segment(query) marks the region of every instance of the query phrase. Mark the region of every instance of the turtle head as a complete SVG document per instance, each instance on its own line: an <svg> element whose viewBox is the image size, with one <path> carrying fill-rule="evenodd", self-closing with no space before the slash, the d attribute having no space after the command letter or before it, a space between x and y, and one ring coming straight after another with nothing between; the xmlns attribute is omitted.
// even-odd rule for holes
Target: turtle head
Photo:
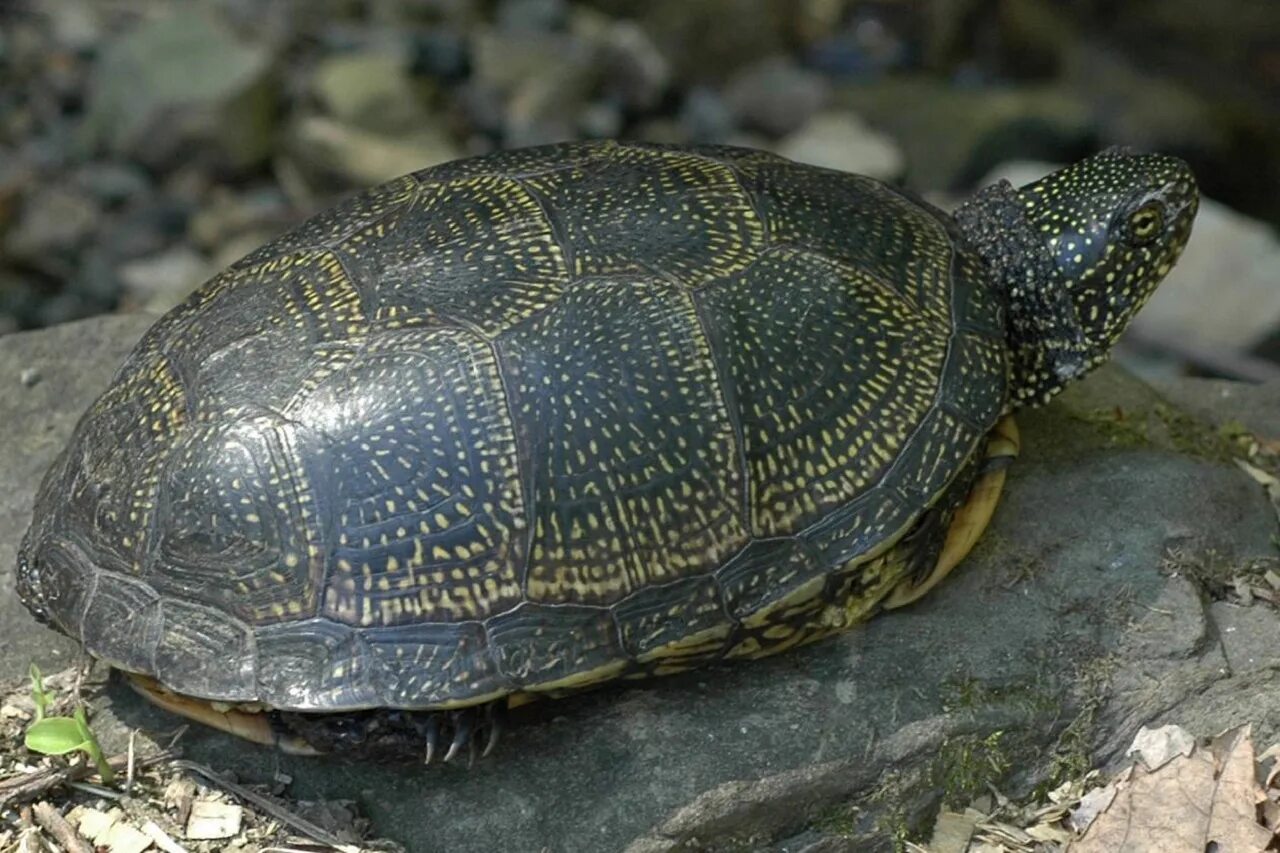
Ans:
<svg viewBox="0 0 1280 853"><path fill-rule="evenodd" d="M1103 361L1135 314L1172 267L1187 242L1198 205L1196 182L1186 163L1172 157L1110 149L1016 190L1006 182L985 189L957 212L957 220L973 248L982 256L1008 303L1008 342L1013 360L1013 405L1041 403Z"/></svg>

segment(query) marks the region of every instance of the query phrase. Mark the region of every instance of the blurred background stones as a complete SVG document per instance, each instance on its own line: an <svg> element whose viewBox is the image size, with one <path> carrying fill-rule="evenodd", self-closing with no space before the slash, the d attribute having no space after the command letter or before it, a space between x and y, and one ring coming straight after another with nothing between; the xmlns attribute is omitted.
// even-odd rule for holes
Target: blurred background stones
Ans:
<svg viewBox="0 0 1280 853"><path fill-rule="evenodd" d="M11 0L0 5L0 334L105 312L172 307L209 275L346 192L425 166L502 147L613 136L671 142L757 145L817 165L872 174L951 205L991 175L1015 170L1019 161L1066 162L1112 143L1159 149L1188 158L1209 198L1186 258L1127 340L1124 358L1141 371L1264 378L1280 371L1280 65L1280 2L1229 0L1208 10L1199 0L1120 4L1088 0L530 0L111 0Z"/></svg>

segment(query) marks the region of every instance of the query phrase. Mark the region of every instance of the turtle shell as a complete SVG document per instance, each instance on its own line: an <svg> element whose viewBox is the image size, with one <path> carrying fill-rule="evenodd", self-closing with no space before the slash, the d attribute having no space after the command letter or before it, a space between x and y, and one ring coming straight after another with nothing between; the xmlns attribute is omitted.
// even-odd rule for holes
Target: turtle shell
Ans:
<svg viewBox="0 0 1280 853"><path fill-rule="evenodd" d="M355 196L251 254L205 284L144 336L45 479L23 551L22 593L34 610L104 660L191 696L304 711L460 707L523 691L557 691L617 677L668 672L726 656L757 654L802 639L801 624L841 624L840 614L868 611L896 580L875 563L946 491L975 456L1007 401L1007 359L1000 302L945 214L880 182L741 149L590 143L501 152L420 171Z"/></svg>

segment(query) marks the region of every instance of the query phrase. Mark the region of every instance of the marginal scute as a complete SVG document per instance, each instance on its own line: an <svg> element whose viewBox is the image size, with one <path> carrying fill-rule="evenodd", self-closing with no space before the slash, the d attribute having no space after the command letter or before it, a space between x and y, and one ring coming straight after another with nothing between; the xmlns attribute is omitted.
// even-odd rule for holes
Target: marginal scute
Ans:
<svg viewBox="0 0 1280 853"><path fill-rule="evenodd" d="M754 541L716 571L716 578L723 591L726 610L731 616L740 621L789 595L791 591L812 579L827 568L813 559L814 555L802 542L793 538Z"/></svg>
<svg viewBox="0 0 1280 853"><path fill-rule="evenodd" d="M26 556L38 568L35 575L40 603L53 624L69 636L82 641L82 629L86 607L95 590L98 572L76 548L63 541L50 537L41 540L37 550Z"/></svg>
<svg viewBox="0 0 1280 853"><path fill-rule="evenodd" d="M894 464L895 474L893 481L908 497L910 504L921 509L929 504L964 467L964 463L978 451L980 442L985 439L987 430L966 419L962 420L955 413L939 407L931 410L919 425L916 436L903 449Z"/></svg>
<svg viewBox="0 0 1280 853"><path fill-rule="evenodd" d="M557 687L566 679L625 661L625 653L619 642L615 622L606 608L568 605L548 605L526 602L509 612L490 619L486 624L491 649L500 671L519 687L528 690Z"/></svg>
<svg viewBox="0 0 1280 853"><path fill-rule="evenodd" d="M631 658L642 659L651 655L660 657L678 654L677 650L669 647L682 645L692 637L709 633L727 635L734 623L727 611L716 576L706 575L684 579L669 584L640 589L614 607L614 613L624 648Z"/></svg>
<svg viewBox="0 0 1280 853"><path fill-rule="evenodd" d="M922 508L908 502L897 489L888 483L884 483L835 511L802 533L800 538L816 555L815 562L826 567L844 566L857 560L867 558L892 542L895 536L905 529Z"/></svg>
<svg viewBox="0 0 1280 853"><path fill-rule="evenodd" d="M82 628L85 648L92 654L128 671L148 672L154 669L154 653L160 637L162 626L160 597L152 587L134 579L112 573L100 572L88 600L82 623Z"/></svg>
<svg viewBox="0 0 1280 853"><path fill-rule="evenodd" d="M379 667L364 638L355 630L322 618L260 627L254 632L258 654L257 680L260 700L274 708L298 711L320 711L335 708L370 708L382 705Z"/></svg>
<svg viewBox="0 0 1280 853"><path fill-rule="evenodd" d="M948 361L942 383L943 396L947 406L954 412L964 413L964 417L972 423L989 424L999 415L1006 399L1006 379L1008 354L1003 340L982 333L965 333L957 336L953 343L953 351Z"/></svg>
<svg viewBox="0 0 1280 853"><path fill-rule="evenodd" d="M252 629L238 619L229 618L225 611L171 597L163 601L163 624L155 654L155 676L164 683L184 683L184 692L192 696L230 702L256 701L258 697L256 673L257 654ZM209 666L215 660L224 662L226 666Z"/></svg>
<svg viewBox="0 0 1280 853"><path fill-rule="evenodd" d="M512 690L512 681L500 672L488 646L488 636L480 622L465 622L450 624L420 622L387 628L367 628L363 633L381 674L379 681L383 703L390 707L446 707L472 704L486 696L506 694Z"/></svg>

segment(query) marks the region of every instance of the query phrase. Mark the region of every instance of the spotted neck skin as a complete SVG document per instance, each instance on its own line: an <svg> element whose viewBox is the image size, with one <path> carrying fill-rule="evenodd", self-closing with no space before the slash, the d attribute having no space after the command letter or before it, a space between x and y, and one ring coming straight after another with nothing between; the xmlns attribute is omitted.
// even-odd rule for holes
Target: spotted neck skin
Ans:
<svg viewBox="0 0 1280 853"><path fill-rule="evenodd" d="M1017 190L1005 180L983 190L958 210L955 217L970 247L981 256L1007 302L1007 338L1012 358L1012 408L1045 402L1069 383L1103 362L1121 333L1175 263L1189 236L1198 204L1197 186L1187 165L1174 157L1110 149Z"/></svg>

